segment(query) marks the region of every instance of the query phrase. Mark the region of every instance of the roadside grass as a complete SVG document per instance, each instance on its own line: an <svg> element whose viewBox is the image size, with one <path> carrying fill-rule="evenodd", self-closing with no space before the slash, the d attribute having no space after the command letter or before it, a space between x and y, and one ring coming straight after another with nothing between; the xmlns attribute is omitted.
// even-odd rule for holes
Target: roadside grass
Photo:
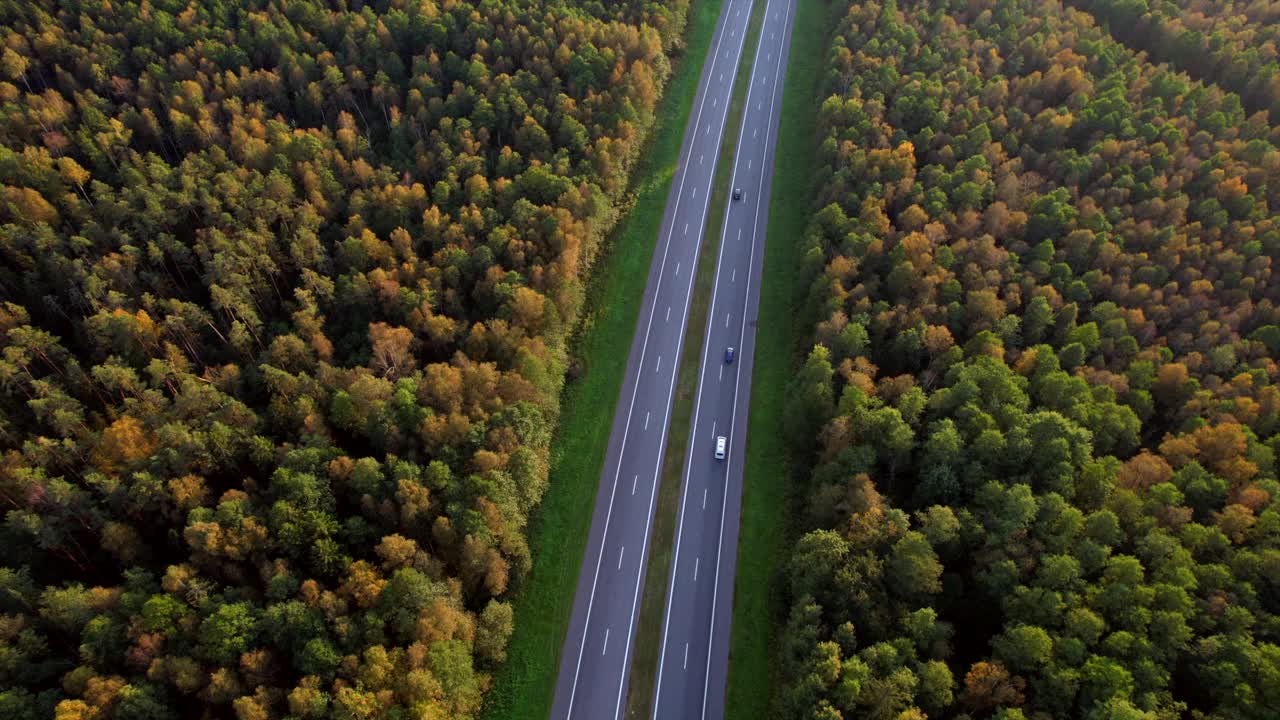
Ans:
<svg viewBox="0 0 1280 720"><path fill-rule="evenodd" d="M750 77L760 29L764 19L766 0L755 0L738 69L738 77L726 116L726 129L721 145L694 282L693 292L673 405L651 538L651 546L639 613L628 694L624 718L638 720L650 717L659 661L664 617L683 479L683 473L702 352L726 205L749 83L741 80Z"/></svg>
<svg viewBox="0 0 1280 720"><path fill-rule="evenodd" d="M560 420L551 448L550 484L528 531L533 567L514 600L515 630L509 642L506 661L494 672L492 689L487 693L481 720L532 720L549 717L558 669L614 413L667 198L702 69L723 0L694 0L689 10L684 54L678 58L659 106L649 140L633 172L630 210L622 217L595 261L580 328L573 344L573 354L580 364L581 376L567 381L562 396Z"/></svg>
<svg viewBox="0 0 1280 720"><path fill-rule="evenodd" d="M802 290L796 278L802 254L802 239L812 211L812 170L817 148L817 90L824 66L827 8L823 0L798 0L783 98L771 198L757 329L731 642L726 709L726 720L758 720L769 717L777 680L777 633L785 619L781 591L781 564L793 538L787 521L793 473L782 426L786 387L796 365L797 329L794 322Z"/></svg>

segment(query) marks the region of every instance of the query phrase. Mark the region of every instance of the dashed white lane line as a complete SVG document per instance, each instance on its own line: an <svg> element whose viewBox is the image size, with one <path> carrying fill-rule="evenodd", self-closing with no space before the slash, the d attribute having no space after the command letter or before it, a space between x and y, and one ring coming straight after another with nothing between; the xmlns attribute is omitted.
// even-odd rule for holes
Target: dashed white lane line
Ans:
<svg viewBox="0 0 1280 720"><path fill-rule="evenodd" d="M723 379L723 366L722 364L719 368L719 374L718 381L722 381Z"/></svg>
<svg viewBox="0 0 1280 720"><path fill-rule="evenodd" d="M666 310L666 316L664 322L669 322L671 309L669 305Z"/></svg>
<svg viewBox="0 0 1280 720"><path fill-rule="evenodd" d="M620 570L625 552L625 545L620 550L619 558L618 563L618 569Z"/></svg>
<svg viewBox="0 0 1280 720"><path fill-rule="evenodd" d="M646 412L646 416L644 425L644 429L647 431L648 426L650 418L650 412Z"/></svg>
<svg viewBox="0 0 1280 720"><path fill-rule="evenodd" d="M757 137L758 135L758 128L754 129L753 130L753 139Z"/></svg>
<svg viewBox="0 0 1280 720"><path fill-rule="evenodd" d="M689 224L685 223L683 231L683 234L687 235L688 233Z"/></svg>
<svg viewBox="0 0 1280 720"><path fill-rule="evenodd" d="M705 128L704 135L709 135L709 132L711 128L709 123Z"/></svg>
<svg viewBox="0 0 1280 720"><path fill-rule="evenodd" d="M762 110L762 102L758 102L757 108L758 110Z"/></svg>
<svg viewBox="0 0 1280 720"><path fill-rule="evenodd" d="M633 475L633 486L631 494L634 496L636 492L638 483L638 474Z"/></svg>
<svg viewBox="0 0 1280 720"><path fill-rule="evenodd" d="M692 197L696 199L697 191L697 187L695 186L692 190Z"/></svg>
<svg viewBox="0 0 1280 720"><path fill-rule="evenodd" d="M655 373L660 373L662 357L658 356L655 369Z"/></svg>
<svg viewBox="0 0 1280 720"><path fill-rule="evenodd" d="M678 277L680 271L681 265L681 263L677 263L677 265L675 269L675 276Z"/></svg>
<svg viewBox="0 0 1280 720"><path fill-rule="evenodd" d="M699 166L703 165L704 158L704 154L700 154L699 159Z"/></svg>
<svg viewBox="0 0 1280 720"><path fill-rule="evenodd" d="M725 327L728 328L730 323L731 314L730 313L726 313L726 322Z"/></svg>
<svg viewBox="0 0 1280 720"><path fill-rule="evenodd" d="M687 670L687 664L689 643L686 641L684 651L684 660L683 658L682 668Z"/></svg>
<svg viewBox="0 0 1280 720"><path fill-rule="evenodd" d="M748 165L748 170L750 170L752 169L753 161L751 160L749 160Z"/></svg>
<svg viewBox="0 0 1280 720"><path fill-rule="evenodd" d="M707 488L704 488L704 493L702 501L702 509L705 510L706 508L707 496L707 492L708 492Z"/></svg>
<svg viewBox="0 0 1280 720"><path fill-rule="evenodd" d="M719 98L713 98L713 108L716 107L717 107L718 99Z"/></svg>
<svg viewBox="0 0 1280 720"><path fill-rule="evenodd" d="M735 268L732 273L731 279L731 283L736 283L736 268Z"/></svg>
<svg viewBox="0 0 1280 720"><path fill-rule="evenodd" d="M695 583L697 581L700 558L695 558L695 567L693 573L693 579Z"/></svg>
<svg viewBox="0 0 1280 720"><path fill-rule="evenodd" d="M606 632L603 645L602 652L601 654L604 655L607 653L607 646L610 632L610 628L606 628Z"/></svg>
<svg viewBox="0 0 1280 720"><path fill-rule="evenodd" d="M584 657L583 653L588 640L588 632L584 629L583 635L579 647L579 652L573 675L573 680L571 693L568 700L570 709L574 706L574 699L580 676L580 671ZM587 606L587 625L590 626L590 622L600 573L600 563L598 559ZM637 601L634 597L630 624L624 645L624 652L622 660L625 665L628 658L628 654L630 637L630 630L634 628L636 608ZM614 716L616 718L620 712L621 698L623 685L619 684L617 703ZM606 513L604 530L606 538L608 536L610 515ZM636 398L634 390L631 400L631 412L634 408ZM651 498L649 514L651 523L653 508ZM623 444L625 447L626 441L626 431L624 426L623 437ZM617 473L615 473L614 482L615 491L618 480ZM613 499L611 495L610 500L610 511L612 511ZM664 249L663 261L665 265L666 257L666 249ZM719 75L720 82L723 82L723 71ZM668 235L668 242L666 247L669 248L670 244L670 235ZM639 583L637 579L637 584L636 595L638 596L639 588L638 590ZM703 105L700 105L698 112L701 115ZM646 546L649 528L646 528ZM641 550L641 556L645 555L643 546ZM648 340L648 330L644 339ZM606 637L607 641L609 631L607 628ZM684 179L682 174L681 183L683 185ZM651 324L653 316L651 312L650 319ZM641 354L643 358L643 346L642 346ZM679 270L679 265L677 265L677 275ZM686 653L686 666L687 664L687 651ZM648 416L646 416L646 423L647 425ZM750 0L748 0L748 5L750 5ZM696 119L694 126L696 129ZM705 96L703 101L705 104Z"/></svg>

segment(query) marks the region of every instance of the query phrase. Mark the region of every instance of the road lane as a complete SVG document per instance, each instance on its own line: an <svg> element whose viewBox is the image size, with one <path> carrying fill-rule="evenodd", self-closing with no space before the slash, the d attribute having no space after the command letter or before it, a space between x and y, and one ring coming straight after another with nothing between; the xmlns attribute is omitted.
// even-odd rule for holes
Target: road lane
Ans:
<svg viewBox="0 0 1280 720"><path fill-rule="evenodd" d="M691 299L694 274L728 110L753 0L725 0L703 70L659 235L660 244L652 262L613 425L558 675L552 718L559 719L601 720L619 717L627 686L631 648L646 564L659 475ZM624 480L632 478L629 494ZM678 309L673 322L671 307Z"/></svg>
<svg viewBox="0 0 1280 720"><path fill-rule="evenodd" d="M685 467L675 553L671 572L653 710L653 720L720 720L724 714L733 588L740 512L749 398L765 234L782 91L795 0L768 0L750 81L734 163L732 187L742 189L743 196L726 207ZM728 441L727 458L716 461L714 451L719 432L724 432ZM736 359L725 374L725 350L734 346ZM702 496L701 507L691 507L689 498Z"/></svg>

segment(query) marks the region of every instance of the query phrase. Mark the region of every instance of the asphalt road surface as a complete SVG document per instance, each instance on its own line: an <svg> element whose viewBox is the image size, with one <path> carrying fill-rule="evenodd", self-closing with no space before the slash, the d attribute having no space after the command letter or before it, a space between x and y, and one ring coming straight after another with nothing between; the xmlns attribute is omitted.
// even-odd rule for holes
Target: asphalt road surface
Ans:
<svg viewBox="0 0 1280 720"><path fill-rule="evenodd" d="M741 56L753 0L725 0L710 46L668 200L618 403L560 665L552 714L554 720L603 720L620 717L625 696L656 496L682 343L685 335L695 270L731 95Z"/></svg>
<svg viewBox="0 0 1280 720"><path fill-rule="evenodd" d="M734 581L736 565L752 365L771 183L786 64L795 0L767 0L734 162L733 187L742 190L742 199L727 203L686 459L674 558L672 566L653 709L653 720L720 720L724 715ZM727 437L727 458L714 459L717 437ZM727 347L736 349L733 363L726 362Z"/></svg>

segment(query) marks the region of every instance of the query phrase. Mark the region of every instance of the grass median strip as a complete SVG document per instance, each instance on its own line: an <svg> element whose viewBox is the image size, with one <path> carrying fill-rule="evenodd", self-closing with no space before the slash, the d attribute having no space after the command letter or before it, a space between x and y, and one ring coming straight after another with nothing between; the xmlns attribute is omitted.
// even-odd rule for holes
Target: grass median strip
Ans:
<svg viewBox="0 0 1280 720"><path fill-rule="evenodd" d="M524 586L514 600L515 626L506 661L497 671L481 717L485 720L535 720L549 717L559 664L614 413L667 198L702 69L723 0L694 0L689 12L685 54L677 62L661 102L651 137L634 173L631 209L620 221L596 263L583 320L574 343L574 355L581 360L581 375L565 385L559 427L552 446L549 488L529 532L533 566Z"/></svg>
<svg viewBox="0 0 1280 720"><path fill-rule="evenodd" d="M744 107L760 28L764 18L765 0L755 0L732 98L726 118L726 131L722 142L695 279L689 318L678 376L652 535L648 568L642 595L629 690L624 718L638 720L650 717L662 636L662 627L678 516L684 464L706 328L707 314L714 282L717 255Z"/></svg>
<svg viewBox="0 0 1280 720"><path fill-rule="evenodd" d="M769 717L777 672L774 631L781 625L780 562L791 536L786 519L792 474L781 423L787 382L795 366L795 312L802 289L796 286L803 237L811 211L811 172L817 151L817 83L823 73L826 3L821 0L798 0L782 106L763 271L753 377L726 707L726 720L756 720Z"/></svg>

